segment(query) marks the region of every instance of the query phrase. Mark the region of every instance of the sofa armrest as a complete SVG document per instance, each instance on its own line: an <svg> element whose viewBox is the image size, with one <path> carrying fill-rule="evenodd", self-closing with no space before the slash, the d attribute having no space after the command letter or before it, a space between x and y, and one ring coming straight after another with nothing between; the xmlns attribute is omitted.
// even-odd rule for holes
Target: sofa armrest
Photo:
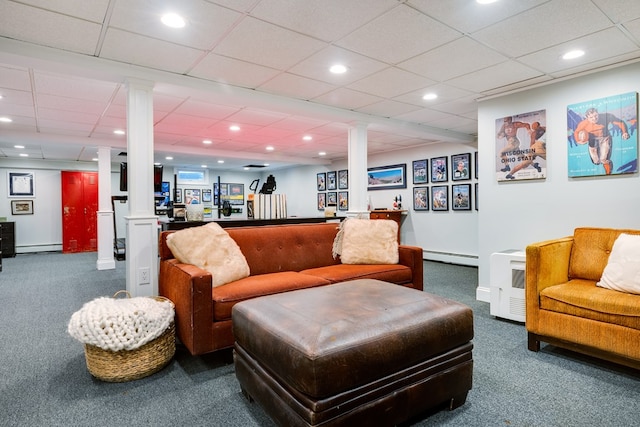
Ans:
<svg viewBox="0 0 640 427"><path fill-rule="evenodd" d="M540 300L539 295L541 291L547 287L567 282L569 279L569 267L571 252L573 245L573 236L535 243L527 246L526 251L526 283L525 287L526 313L526 324L529 331L536 332L538 319L538 313Z"/></svg>
<svg viewBox="0 0 640 427"><path fill-rule="evenodd" d="M422 248L414 246L404 245L399 245L399 264L411 268L412 272L412 283L410 287L422 291L423 289L423 253Z"/></svg>
<svg viewBox="0 0 640 427"><path fill-rule="evenodd" d="M159 288L159 294L171 300L175 305L175 319L177 333L181 341L193 355L202 354L210 351L213 326L212 274L191 264L181 264L175 259L160 261Z"/></svg>

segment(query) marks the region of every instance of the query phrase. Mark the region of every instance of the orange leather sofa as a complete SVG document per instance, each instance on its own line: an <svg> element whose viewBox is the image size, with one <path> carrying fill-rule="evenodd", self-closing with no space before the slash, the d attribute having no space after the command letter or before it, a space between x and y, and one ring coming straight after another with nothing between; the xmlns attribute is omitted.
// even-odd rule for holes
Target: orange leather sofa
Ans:
<svg viewBox="0 0 640 427"><path fill-rule="evenodd" d="M621 233L640 234L640 230L630 230L599 228L576 228L573 236L531 244L526 249L526 328L528 332L528 349L539 352L540 343L544 342L635 368L640 370L640 295L621 292L596 286L607 264L614 242Z"/></svg>
<svg viewBox="0 0 640 427"><path fill-rule="evenodd" d="M250 268L250 276L218 287L212 287L212 277L210 273L193 265L180 263L174 257L166 243L166 236L174 231L164 231L160 234L159 245L160 266L159 277L159 294L172 300L175 306L177 336L193 356L232 347L234 343L231 315L232 307L238 302L266 295L319 286L357 279L376 279L421 290L423 289L423 268L422 249L414 246L399 245L399 264L349 265L343 264L332 256L333 242L338 230L336 223L320 223L230 228L225 229L240 248Z"/></svg>

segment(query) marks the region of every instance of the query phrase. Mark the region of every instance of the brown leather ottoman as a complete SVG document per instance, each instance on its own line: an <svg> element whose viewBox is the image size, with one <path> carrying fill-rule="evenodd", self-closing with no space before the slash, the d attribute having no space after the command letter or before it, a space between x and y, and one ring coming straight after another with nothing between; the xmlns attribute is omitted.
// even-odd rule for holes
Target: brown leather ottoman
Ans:
<svg viewBox="0 0 640 427"><path fill-rule="evenodd" d="M376 280L363 279L257 298L239 303L233 307L234 357L236 374L244 394L258 402L269 416L282 426L395 425L435 406L448 402L451 409L463 404L472 385L472 358L473 318L471 309L462 304L420 291Z"/></svg>

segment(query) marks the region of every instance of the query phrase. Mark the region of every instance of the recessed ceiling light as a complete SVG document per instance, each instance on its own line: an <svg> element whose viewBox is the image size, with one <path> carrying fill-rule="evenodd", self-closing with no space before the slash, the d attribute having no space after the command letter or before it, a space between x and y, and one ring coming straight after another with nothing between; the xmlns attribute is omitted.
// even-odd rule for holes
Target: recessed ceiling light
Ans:
<svg viewBox="0 0 640 427"><path fill-rule="evenodd" d="M322 152L324 151L318 153L320 157L321 156L325 156L326 154L326 152Z"/></svg>
<svg viewBox="0 0 640 427"><path fill-rule="evenodd" d="M0 99L4 98L3 97L3 95L0 95Z"/></svg>
<svg viewBox="0 0 640 427"><path fill-rule="evenodd" d="M212 141L210 140L203 140L202 143L205 144L212 144Z"/></svg>
<svg viewBox="0 0 640 427"><path fill-rule="evenodd" d="M302 139L305 141L311 141L313 139L312 136L308 135L304 135Z"/></svg>
<svg viewBox="0 0 640 427"><path fill-rule="evenodd" d="M8 117L0 117L0 122L9 123L13 122L11 121L13 120Z"/></svg>
<svg viewBox="0 0 640 427"><path fill-rule="evenodd" d="M173 28L181 28L185 27L186 23L185 19L179 15L175 13L165 13L161 18L162 23L167 26Z"/></svg>
<svg viewBox="0 0 640 427"><path fill-rule="evenodd" d="M228 128L232 131L239 131L240 129L241 128L237 125L232 125Z"/></svg>
<svg viewBox="0 0 640 427"><path fill-rule="evenodd" d="M272 146L267 146L266 149L268 151L274 151L274 147Z"/></svg>
<svg viewBox="0 0 640 427"><path fill-rule="evenodd" d="M427 93L421 98L424 100L433 100L437 99L438 95L434 93Z"/></svg>
<svg viewBox="0 0 640 427"><path fill-rule="evenodd" d="M482 4L490 4L495 2L498 0L476 0L477 3Z"/></svg>
<svg viewBox="0 0 640 427"><path fill-rule="evenodd" d="M166 160L173 160L173 157L169 156L165 157Z"/></svg>
<svg viewBox="0 0 640 427"><path fill-rule="evenodd" d="M200 166L203 168L207 168L207 165L204 164Z"/></svg>
<svg viewBox="0 0 640 427"><path fill-rule="evenodd" d="M266 167L267 167L271 164L267 163L262 164Z"/></svg>
<svg viewBox="0 0 640 427"><path fill-rule="evenodd" d="M27 157L30 155L26 153L20 153L19 156L22 157Z"/></svg>
<svg viewBox="0 0 640 427"><path fill-rule="evenodd" d="M578 58L584 55L585 53L584 51L577 49L579 50L573 50L566 53L562 56L562 59L569 60Z"/></svg>
<svg viewBox="0 0 640 427"><path fill-rule="evenodd" d="M92 157L92 161L98 161L99 159L94 157L93 159Z"/></svg>
<svg viewBox="0 0 640 427"><path fill-rule="evenodd" d="M125 131L123 130L117 129L119 130L114 130L113 133L117 135L124 135L125 133Z"/></svg>
<svg viewBox="0 0 640 427"><path fill-rule="evenodd" d="M26 147L23 145L14 145L14 148L19 149L23 149Z"/></svg>
<svg viewBox="0 0 640 427"><path fill-rule="evenodd" d="M218 160L217 163L222 164L226 161L223 160Z"/></svg>
<svg viewBox="0 0 640 427"><path fill-rule="evenodd" d="M246 170L250 170L250 168L249 167L245 167L242 169Z"/></svg>
<svg viewBox="0 0 640 427"><path fill-rule="evenodd" d="M341 64L335 64L330 67L330 72L336 74L342 74L346 72L347 71L347 67Z"/></svg>

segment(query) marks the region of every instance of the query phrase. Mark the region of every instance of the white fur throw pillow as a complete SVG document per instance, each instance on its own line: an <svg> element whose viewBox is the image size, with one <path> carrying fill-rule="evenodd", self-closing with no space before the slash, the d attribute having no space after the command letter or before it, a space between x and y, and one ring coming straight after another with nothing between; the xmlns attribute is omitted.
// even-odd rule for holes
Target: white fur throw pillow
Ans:
<svg viewBox="0 0 640 427"><path fill-rule="evenodd" d="M337 236L336 248L343 264L397 264L399 260L397 235L398 229L397 222L390 220L378 220L347 218L341 225L341 229Z"/></svg>
<svg viewBox="0 0 640 427"><path fill-rule="evenodd" d="M640 294L640 235L631 235L622 233L618 236L613 245L608 262L603 272L601 279L596 286L633 294Z"/></svg>
<svg viewBox="0 0 640 427"><path fill-rule="evenodd" d="M167 245L171 250L174 256L182 263L191 264L210 272L212 276L212 286L216 287L249 276L250 270L245 258L236 242L230 237L226 231L216 223L210 223L203 226L187 228L171 234L167 237Z"/></svg>

